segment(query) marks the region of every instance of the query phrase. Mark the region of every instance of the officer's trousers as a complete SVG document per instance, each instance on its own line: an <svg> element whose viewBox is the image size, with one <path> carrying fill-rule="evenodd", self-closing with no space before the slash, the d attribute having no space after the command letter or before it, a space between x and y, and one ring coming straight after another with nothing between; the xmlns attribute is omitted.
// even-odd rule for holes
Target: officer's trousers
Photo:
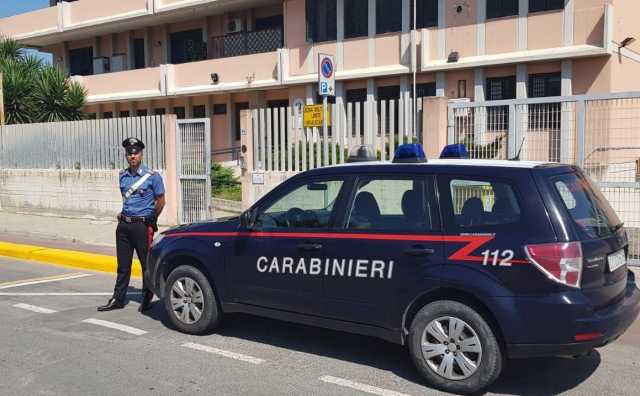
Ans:
<svg viewBox="0 0 640 396"><path fill-rule="evenodd" d="M115 284L113 297L118 300L124 302L129 285L134 249L142 266L142 274L146 268L147 256L150 244L153 237L153 229L144 223L127 223L119 221L116 232L117 261L118 263L116 284ZM148 291L143 277L143 295Z"/></svg>

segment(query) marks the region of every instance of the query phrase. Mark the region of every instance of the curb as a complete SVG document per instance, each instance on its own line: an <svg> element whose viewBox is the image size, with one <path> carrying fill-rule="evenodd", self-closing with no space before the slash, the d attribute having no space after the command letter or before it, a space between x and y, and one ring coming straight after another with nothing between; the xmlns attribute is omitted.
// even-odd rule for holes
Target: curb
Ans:
<svg viewBox="0 0 640 396"><path fill-rule="evenodd" d="M61 266L110 273L117 273L117 257L69 250L56 249L31 245L9 243L0 241L0 256L36 261L44 263L60 265ZM132 276L137 277L141 277L142 273L139 261L135 259L132 266Z"/></svg>

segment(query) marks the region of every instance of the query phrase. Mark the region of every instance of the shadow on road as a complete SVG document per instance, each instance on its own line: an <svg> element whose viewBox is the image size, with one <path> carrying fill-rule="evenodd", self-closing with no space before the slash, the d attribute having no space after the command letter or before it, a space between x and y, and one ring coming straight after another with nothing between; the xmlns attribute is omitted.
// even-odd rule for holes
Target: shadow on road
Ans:
<svg viewBox="0 0 640 396"><path fill-rule="evenodd" d="M286 322L240 314L226 315L222 325L214 333L227 337L231 337L311 354L373 367L391 372L408 381L422 385L426 384L414 367L406 348L373 338ZM530 359L509 361L499 380L490 388L488 392L523 395L541 395L556 394L573 389L588 378L596 370L600 363L600 355L595 351L591 356L579 359L563 358ZM151 310L145 313L150 318L161 321L165 326L172 328L161 301L155 301Z"/></svg>

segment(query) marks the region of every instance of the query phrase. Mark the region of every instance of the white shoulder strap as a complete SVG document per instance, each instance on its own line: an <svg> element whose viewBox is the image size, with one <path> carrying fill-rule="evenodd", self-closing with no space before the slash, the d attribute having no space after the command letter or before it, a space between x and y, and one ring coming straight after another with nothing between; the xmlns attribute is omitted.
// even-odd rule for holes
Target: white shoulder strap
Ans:
<svg viewBox="0 0 640 396"><path fill-rule="evenodd" d="M144 175L125 192L124 197L123 197L125 201L129 199L142 185L142 184L152 176L152 172L149 172Z"/></svg>

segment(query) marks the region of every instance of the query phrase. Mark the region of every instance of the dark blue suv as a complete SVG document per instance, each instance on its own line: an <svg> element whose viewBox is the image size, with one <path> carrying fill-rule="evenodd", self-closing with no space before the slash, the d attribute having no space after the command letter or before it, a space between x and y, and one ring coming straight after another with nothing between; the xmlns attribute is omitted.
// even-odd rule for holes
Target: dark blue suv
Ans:
<svg viewBox="0 0 640 396"><path fill-rule="evenodd" d="M574 166L545 163L448 159L417 163L368 162L323 168L301 173L280 185L236 219L183 226L166 232L154 242L145 276L155 293L162 298L171 322L183 333L203 334L217 327L224 313L242 312L376 337L407 346L415 365L430 385L449 392L470 393L483 389L498 377L508 358L561 355L581 356L618 338L639 315L640 295L632 272L627 270L628 242L624 227L600 191Z"/></svg>

